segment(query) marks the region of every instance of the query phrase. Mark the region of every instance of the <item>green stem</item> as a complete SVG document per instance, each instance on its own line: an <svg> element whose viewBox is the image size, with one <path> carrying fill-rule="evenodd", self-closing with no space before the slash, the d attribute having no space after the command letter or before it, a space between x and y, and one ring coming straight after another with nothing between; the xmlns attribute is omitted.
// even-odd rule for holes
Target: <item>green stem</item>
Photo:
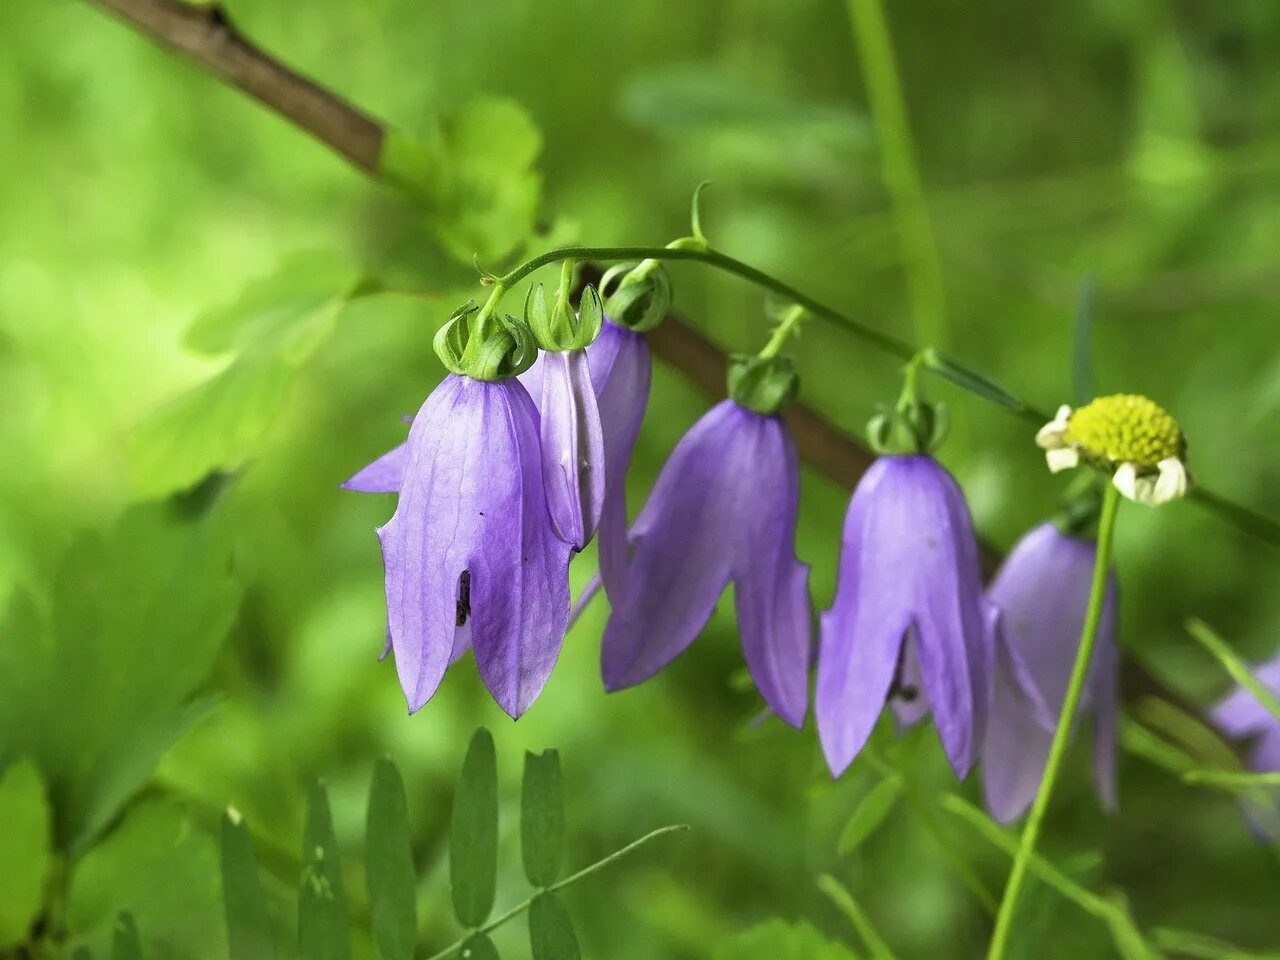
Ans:
<svg viewBox="0 0 1280 960"><path fill-rule="evenodd" d="M869 918L850 892L832 876L823 873L817 880L818 887L848 918L875 960L897 960L887 943L874 927Z"/></svg>
<svg viewBox="0 0 1280 960"><path fill-rule="evenodd" d="M598 861L545 888L546 893L558 891L587 877L629 854L650 841L667 834L691 829L688 825L678 824L661 827L635 840ZM469 930L465 936L442 950L429 956L426 960L445 960L455 954L470 936L478 933L486 934L503 925L526 911L534 900L530 897L474 930Z"/></svg>
<svg viewBox="0 0 1280 960"><path fill-rule="evenodd" d="M798 329L800 323L806 312L803 306L793 306L787 312L774 330L768 342L759 352L758 356L762 359L770 359L777 356L789 336Z"/></svg>
<svg viewBox="0 0 1280 960"><path fill-rule="evenodd" d="M1258 773L1204 769L1191 769L1181 775L1182 780L1189 784L1200 784L1220 787L1231 790L1239 790L1260 787L1280 787L1280 772L1264 772Z"/></svg>
<svg viewBox="0 0 1280 960"><path fill-rule="evenodd" d="M1007 950L1016 906L1036 845L1068 743L1073 722L1088 672L1102 614L1112 551L1119 494L1114 485L1108 484L1105 491L1099 526L1095 563L1088 606L1079 647L1050 749L1043 777L1031 809L1005 889L987 956L988 960L1002 960Z"/></svg>
<svg viewBox="0 0 1280 960"><path fill-rule="evenodd" d="M890 33L881 0L848 0L847 8L853 40L857 48L879 143L882 180L890 195L901 252L907 268L907 281L916 333L927 342L941 345L945 334L945 295L941 266L927 203L918 169Z"/></svg>
<svg viewBox="0 0 1280 960"><path fill-rule="evenodd" d="M1199 618L1191 618L1186 623L1186 629L1223 667L1230 676L1242 687L1250 692L1264 708L1280 722L1280 699L1258 679L1248 666L1215 631Z"/></svg>

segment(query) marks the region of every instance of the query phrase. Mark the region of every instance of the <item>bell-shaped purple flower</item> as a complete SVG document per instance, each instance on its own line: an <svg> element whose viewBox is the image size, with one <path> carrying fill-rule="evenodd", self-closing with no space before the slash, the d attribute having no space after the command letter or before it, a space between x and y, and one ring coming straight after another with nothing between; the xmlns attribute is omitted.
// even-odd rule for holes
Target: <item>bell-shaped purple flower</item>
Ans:
<svg viewBox="0 0 1280 960"><path fill-rule="evenodd" d="M596 400L603 443L604 493L599 515L598 546L600 578L608 595L615 599L621 595L628 555L625 480L634 446L645 414L651 382L651 359L647 340L643 335L611 322L606 318L597 339L585 349ZM533 397L543 397L547 357L545 353L520 378Z"/></svg>
<svg viewBox="0 0 1280 960"><path fill-rule="evenodd" d="M1212 722L1226 736L1233 739L1248 739L1251 743L1248 756L1248 768L1255 773L1280 773L1280 721L1245 687L1237 687L1217 704L1210 713ZM1264 841L1273 842L1280 840L1280 788L1261 788L1242 795L1242 808L1252 830ZM1254 668L1253 673L1263 686L1280 698L1280 654L1271 660Z"/></svg>
<svg viewBox="0 0 1280 960"><path fill-rule="evenodd" d="M1022 815L1032 802L1040 784L1079 645L1090 595L1097 543L1061 532L1053 523L1043 523L1024 536L1006 558L987 594L1001 613L997 642L994 696L983 749L982 776L986 806L996 819L1007 823ZM1094 770L1096 787L1105 808L1115 808L1116 796L1117 661L1116 632L1118 583L1111 573L1086 686L1082 694L1078 716L1093 710Z"/></svg>
<svg viewBox="0 0 1280 960"><path fill-rule="evenodd" d="M712 409L681 439L663 468L631 532L632 557L620 588L611 593L612 611L603 637L602 670L606 688L612 691L641 682L656 673L683 651L704 627L726 585L732 580L739 627L747 666L763 698L782 719L799 727L806 711L811 629L807 568L793 553L799 489L798 455L784 422L778 417L755 413L727 399Z"/></svg>
<svg viewBox="0 0 1280 960"><path fill-rule="evenodd" d="M569 605L568 564L572 549L555 535L547 510L540 456L537 412L526 390L515 380L483 381L451 374L431 393L414 419L407 443L358 473L345 486L362 490L394 490L399 472L399 498L394 517L378 531L384 555L389 634L398 674L412 713L433 696L449 663L466 647L468 633L481 677L498 703L514 718L523 713L541 691L557 659L567 624Z"/></svg>
<svg viewBox="0 0 1280 960"><path fill-rule="evenodd" d="M596 393L593 387L587 350L543 351L539 357L541 388L538 396L541 428L540 436L544 481L552 523L558 537L580 551L595 534L602 513L607 473L604 451L604 441Z"/></svg>
<svg viewBox="0 0 1280 960"><path fill-rule="evenodd" d="M882 456L865 474L852 496L846 516L836 592L832 607L822 617L815 706L822 748L832 772L838 777L865 745L887 700L904 701L909 721L925 715L920 696L926 701L948 757L957 774L964 777L976 757L990 701L995 611L984 601L977 545L961 489L947 471L927 454Z"/></svg>

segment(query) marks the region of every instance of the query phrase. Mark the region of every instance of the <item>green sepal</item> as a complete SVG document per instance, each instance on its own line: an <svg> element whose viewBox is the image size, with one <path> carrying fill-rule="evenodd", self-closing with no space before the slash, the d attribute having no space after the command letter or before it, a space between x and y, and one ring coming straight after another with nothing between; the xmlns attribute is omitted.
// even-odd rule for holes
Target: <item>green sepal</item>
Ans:
<svg viewBox="0 0 1280 960"><path fill-rule="evenodd" d="M672 297L672 290L669 278L661 264L654 261L647 261L639 265L621 265L608 270L601 282L601 288L605 289L614 277L623 274L622 278L605 302L603 312L616 324L642 334L661 324L669 309Z"/></svg>
<svg viewBox="0 0 1280 960"><path fill-rule="evenodd" d="M730 359L728 378L729 395L739 405L765 415L773 415L794 398L798 389L798 377L793 360L786 355L767 358L752 354L733 354Z"/></svg>
<svg viewBox="0 0 1280 960"><path fill-rule="evenodd" d="M581 294L580 307L576 312L568 297L568 291L563 288L558 292L554 304L548 308L544 289L541 284L535 284L526 297L524 321L540 349L555 352L565 352L585 349L598 337L603 324L604 315L598 292L590 285L584 287Z"/></svg>
<svg viewBox="0 0 1280 960"><path fill-rule="evenodd" d="M442 364L451 372L479 380L494 381L516 376L529 368L537 358L538 346L528 325L515 317L499 313L490 317L487 325L478 324L480 309L469 302L457 309L435 335L433 342L434 349ZM476 327L488 326L481 341L474 341Z"/></svg>
<svg viewBox="0 0 1280 960"><path fill-rule="evenodd" d="M881 407L868 423L867 430L868 443L875 452L882 455L900 455L928 453L936 449L948 434L950 425L949 412L946 404L919 401L911 403L900 403L893 407Z"/></svg>

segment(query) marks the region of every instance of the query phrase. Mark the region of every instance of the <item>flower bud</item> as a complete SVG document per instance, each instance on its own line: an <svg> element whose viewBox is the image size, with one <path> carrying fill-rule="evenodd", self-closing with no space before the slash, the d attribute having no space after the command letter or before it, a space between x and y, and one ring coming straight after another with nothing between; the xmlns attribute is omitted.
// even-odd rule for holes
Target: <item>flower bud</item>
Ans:
<svg viewBox="0 0 1280 960"><path fill-rule="evenodd" d="M439 359L450 372L485 381L496 381L517 375L528 369L537 357L537 345L528 326L515 317L499 314L487 317L488 323L482 322L481 311L473 303L469 302L456 310L435 335L433 345Z"/></svg>
<svg viewBox="0 0 1280 960"><path fill-rule="evenodd" d="M766 358L751 354L736 354L731 357L728 379L729 395L738 405L762 414L771 415L776 413L795 396L798 388L798 379L793 360L786 356Z"/></svg>
<svg viewBox="0 0 1280 960"><path fill-rule="evenodd" d="M643 333L656 327L665 316L670 306L672 295L670 280L663 266L655 261L646 261L633 268L616 267L607 272L601 282L602 290L618 272L627 271L604 305L604 311L614 323L638 333Z"/></svg>

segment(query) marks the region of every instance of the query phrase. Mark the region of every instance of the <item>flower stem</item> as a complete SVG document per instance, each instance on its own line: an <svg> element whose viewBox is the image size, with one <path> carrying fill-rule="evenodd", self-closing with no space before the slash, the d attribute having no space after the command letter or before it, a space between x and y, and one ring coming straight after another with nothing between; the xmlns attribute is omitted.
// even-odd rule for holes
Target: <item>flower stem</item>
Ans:
<svg viewBox="0 0 1280 960"><path fill-rule="evenodd" d="M1240 686L1249 691L1265 709L1280 722L1280 699L1259 680L1250 669L1222 638L1203 621L1197 618L1190 618L1186 623L1186 628L1195 640L1221 664L1224 669Z"/></svg>
<svg viewBox="0 0 1280 960"><path fill-rule="evenodd" d="M1119 494L1114 485L1108 484L1104 495L1089 602L1079 645L1062 708L1049 752L1043 777L1021 836L1016 856L1004 892L986 960L1002 960L1007 950L1016 906L1031 861L1067 746L1071 729L1087 676L1102 614L1110 565Z"/></svg>
<svg viewBox="0 0 1280 960"><path fill-rule="evenodd" d="M690 830L687 824L676 824L656 829L571 875L544 888L546 892L555 892L591 875L632 852L650 841L666 834ZM503 925L528 909L534 898L530 897L474 930L469 930L465 936L442 950L429 956L426 960L444 960L455 955L463 945L466 939L477 933L486 934Z"/></svg>
<svg viewBox="0 0 1280 960"><path fill-rule="evenodd" d="M758 355L761 359L770 359L777 356L788 337L799 328L799 323L803 318L806 311L803 306L796 305L791 307L781 319L765 346L761 349Z"/></svg>
<svg viewBox="0 0 1280 960"><path fill-rule="evenodd" d="M853 40L857 49L880 148L881 178L891 198L893 216L907 273L906 277L916 333L927 343L942 345L945 328L945 294L936 241L915 156L905 104L887 19L881 0L848 0L847 7Z"/></svg>

